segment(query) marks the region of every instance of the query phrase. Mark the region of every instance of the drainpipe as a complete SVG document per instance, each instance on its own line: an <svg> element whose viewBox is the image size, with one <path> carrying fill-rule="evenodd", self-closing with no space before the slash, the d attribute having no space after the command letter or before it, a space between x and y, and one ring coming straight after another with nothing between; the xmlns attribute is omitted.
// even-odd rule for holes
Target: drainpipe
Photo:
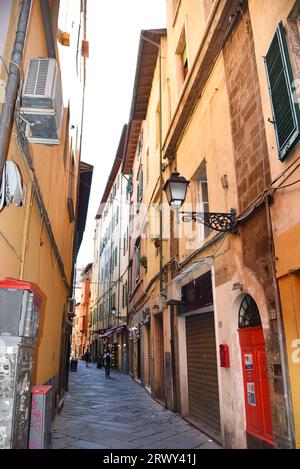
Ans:
<svg viewBox="0 0 300 469"><path fill-rule="evenodd" d="M275 263L275 254L274 241L272 227L272 220L269 197L267 194L265 201L269 246L271 261L271 270L275 299L276 316L278 328L278 336L280 360L281 361L283 382L284 400L287 424L287 448L295 448L294 435L294 425L290 393L290 389L288 375L286 350L285 343L284 328L282 318L280 295L276 274Z"/></svg>
<svg viewBox="0 0 300 469"><path fill-rule="evenodd" d="M162 240L163 236L163 211L162 207L163 201L163 176L162 169L163 165L162 156L162 77L161 54L161 46L160 44L158 53L159 55L159 91L160 113L160 124L159 122L160 130L159 153L159 171L160 175L159 180L159 191L160 209L159 214L160 242L160 294L163 289L163 244Z"/></svg>
<svg viewBox="0 0 300 469"><path fill-rule="evenodd" d="M31 4L31 0L23 0L19 19L18 26L10 62L8 78L5 96L5 103L3 104L0 121L0 178L1 180L6 154L9 140L13 117L13 113L17 94L18 87L20 82L20 68L22 60L26 34L30 11Z"/></svg>

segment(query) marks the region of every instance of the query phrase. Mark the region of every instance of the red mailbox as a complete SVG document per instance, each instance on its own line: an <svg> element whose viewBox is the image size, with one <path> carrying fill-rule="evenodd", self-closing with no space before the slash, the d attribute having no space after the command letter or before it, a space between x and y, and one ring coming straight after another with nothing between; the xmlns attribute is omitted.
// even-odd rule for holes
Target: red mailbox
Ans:
<svg viewBox="0 0 300 469"><path fill-rule="evenodd" d="M230 363L229 348L228 344L220 344L219 348L220 352L220 366L223 367L228 368L230 367Z"/></svg>

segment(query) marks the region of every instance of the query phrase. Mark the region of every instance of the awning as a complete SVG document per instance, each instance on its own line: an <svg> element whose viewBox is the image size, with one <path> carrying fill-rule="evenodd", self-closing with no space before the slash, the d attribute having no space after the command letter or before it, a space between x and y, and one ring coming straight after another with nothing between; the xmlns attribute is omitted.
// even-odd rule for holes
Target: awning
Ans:
<svg viewBox="0 0 300 469"><path fill-rule="evenodd" d="M103 334L99 336L100 339L108 337L113 334L117 334L122 333L124 329L127 326L122 325L108 330Z"/></svg>
<svg viewBox="0 0 300 469"><path fill-rule="evenodd" d="M105 338L109 336L114 333L115 329L115 328L107 330L104 334L103 334L99 336L100 339Z"/></svg>
<svg viewBox="0 0 300 469"><path fill-rule="evenodd" d="M126 327L127 326L122 325L122 326L117 327L115 331L115 334L119 334L123 332Z"/></svg>
<svg viewBox="0 0 300 469"><path fill-rule="evenodd" d="M207 257L207 258L196 261L178 275L168 283L167 288L167 304L176 304L181 303L182 299L182 289L184 286L197 279L211 270L212 262L211 258Z"/></svg>

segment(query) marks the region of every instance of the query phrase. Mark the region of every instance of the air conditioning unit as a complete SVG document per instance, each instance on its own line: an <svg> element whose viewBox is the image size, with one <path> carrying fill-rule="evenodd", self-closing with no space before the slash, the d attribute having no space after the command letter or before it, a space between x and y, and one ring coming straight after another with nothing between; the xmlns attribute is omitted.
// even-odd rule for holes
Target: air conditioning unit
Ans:
<svg viewBox="0 0 300 469"><path fill-rule="evenodd" d="M70 298L68 299L68 303L67 316L70 317L74 317L75 315L76 299L74 298Z"/></svg>
<svg viewBox="0 0 300 469"><path fill-rule="evenodd" d="M29 142L52 145L60 143L60 136L63 112L62 89L59 70L55 59L47 58L30 58L28 66L22 96L22 104L20 110L21 115L26 124L26 136Z"/></svg>

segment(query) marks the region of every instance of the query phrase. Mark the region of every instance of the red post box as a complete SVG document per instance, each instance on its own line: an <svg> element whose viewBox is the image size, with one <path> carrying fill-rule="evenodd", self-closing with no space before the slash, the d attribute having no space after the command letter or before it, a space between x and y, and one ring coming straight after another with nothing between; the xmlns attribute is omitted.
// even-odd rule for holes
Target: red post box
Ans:
<svg viewBox="0 0 300 469"><path fill-rule="evenodd" d="M220 354L220 366L223 367L228 368L230 367L230 363L229 348L228 344L220 344L219 348Z"/></svg>

